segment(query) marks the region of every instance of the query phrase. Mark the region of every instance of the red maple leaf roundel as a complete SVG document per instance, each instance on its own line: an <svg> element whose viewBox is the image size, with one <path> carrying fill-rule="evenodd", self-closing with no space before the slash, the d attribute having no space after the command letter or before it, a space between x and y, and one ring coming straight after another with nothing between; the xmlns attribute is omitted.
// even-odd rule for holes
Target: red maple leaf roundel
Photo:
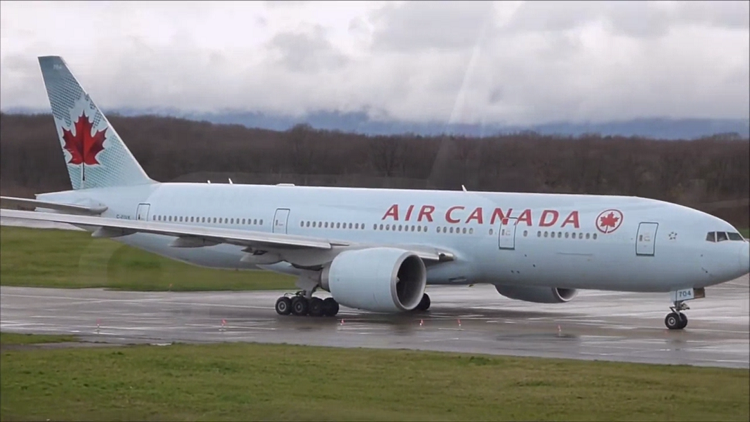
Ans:
<svg viewBox="0 0 750 422"><path fill-rule="evenodd" d="M611 209L603 212L598 215L596 222L596 226L599 231L603 233L611 233L617 229L621 225L623 217L622 213L618 210Z"/></svg>
<svg viewBox="0 0 750 422"><path fill-rule="evenodd" d="M95 165L100 164L96 159L96 155L100 152L104 150L103 144L105 137L106 128L102 131L98 131L92 135L93 124L89 120L83 112L74 124L75 128L75 134L63 127L63 138L65 142L64 149L71 153L71 157L68 163L72 164Z"/></svg>

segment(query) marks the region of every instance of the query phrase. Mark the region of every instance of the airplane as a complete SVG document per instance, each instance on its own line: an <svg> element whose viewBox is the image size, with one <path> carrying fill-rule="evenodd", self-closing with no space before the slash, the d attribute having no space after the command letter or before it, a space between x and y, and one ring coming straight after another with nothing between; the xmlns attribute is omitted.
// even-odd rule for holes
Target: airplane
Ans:
<svg viewBox="0 0 750 422"><path fill-rule="evenodd" d="M43 56L38 59L73 190L37 194L35 199L1 197L10 208L29 207L34 211L4 208L3 217L71 224L89 231L93 237L110 239L181 262L212 268L273 271L296 276L297 291L283 294L274 305L278 315L336 316L340 305L377 313L425 312L431 305L425 286L491 284L504 297L545 305L568 303L583 289L625 292L669 292L671 305L664 325L674 331L687 327L687 301L703 298L707 287L733 280L750 272L750 245L732 225L714 216L680 205L647 198L624 196L486 192L479 191L419 190L297 186L290 184L266 185L157 182L148 176L112 126L59 56ZM331 293L325 300L313 295L319 289Z"/></svg>

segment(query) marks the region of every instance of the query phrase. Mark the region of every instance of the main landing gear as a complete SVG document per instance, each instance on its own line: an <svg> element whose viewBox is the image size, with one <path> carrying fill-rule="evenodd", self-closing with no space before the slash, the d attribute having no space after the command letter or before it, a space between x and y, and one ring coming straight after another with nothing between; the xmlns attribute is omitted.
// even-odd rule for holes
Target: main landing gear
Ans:
<svg viewBox="0 0 750 422"><path fill-rule="evenodd" d="M280 297L276 302L275 308L278 315L313 316L327 316L331 317L336 316L339 310L339 304L332 298L323 299L316 297L306 298L302 292L298 292L297 294L291 297L285 296Z"/></svg>
<svg viewBox="0 0 750 422"><path fill-rule="evenodd" d="M424 293L420 302L415 309L417 311L427 311L431 305L431 301L429 296L425 293Z"/></svg>
<svg viewBox="0 0 750 422"><path fill-rule="evenodd" d="M688 310L690 308L682 301L675 301L673 306L669 308L673 311L665 317L665 324L669 330L679 330L683 329L687 326L688 322L687 316L680 311Z"/></svg>

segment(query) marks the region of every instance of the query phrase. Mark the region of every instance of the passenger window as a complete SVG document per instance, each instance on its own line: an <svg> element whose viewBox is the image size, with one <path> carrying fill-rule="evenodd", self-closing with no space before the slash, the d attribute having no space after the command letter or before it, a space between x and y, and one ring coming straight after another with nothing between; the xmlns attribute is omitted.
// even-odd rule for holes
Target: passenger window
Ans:
<svg viewBox="0 0 750 422"><path fill-rule="evenodd" d="M597 235L595 232L592 236L592 237L595 241L597 239Z"/></svg>
<svg viewBox="0 0 750 422"><path fill-rule="evenodd" d="M260 225L263 225L263 221L262 218L259 222Z"/></svg>
<svg viewBox="0 0 750 422"><path fill-rule="evenodd" d="M578 238L581 239L583 239L583 233L579 233L579 234Z"/></svg>
<svg viewBox="0 0 750 422"><path fill-rule="evenodd" d="M541 231L538 231L537 233L537 237L541 237Z"/></svg>
<svg viewBox="0 0 750 422"><path fill-rule="evenodd" d="M492 235L493 235L494 231L493 229L489 229L489 234Z"/></svg>
<svg viewBox="0 0 750 422"><path fill-rule="evenodd" d="M729 232L728 234L729 240L734 241L742 241L744 240L742 236L738 233L734 232Z"/></svg>
<svg viewBox="0 0 750 422"><path fill-rule="evenodd" d="M463 235L464 234L467 234L467 228L464 227L462 230Z"/></svg>
<svg viewBox="0 0 750 422"><path fill-rule="evenodd" d="M525 237L527 237L528 233L528 231L526 230L524 230L523 235Z"/></svg>
<svg viewBox="0 0 750 422"><path fill-rule="evenodd" d="M586 239L590 239L590 234L588 233L586 233Z"/></svg>
<svg viewBox="0 0 750 422"><path fill-rule="evenodd" d="M469 234L473 234L473 228L469 228Z"/></svg>
<svg viewBox="0 0 750 422"><path fill-rule="evenodd" d="M544 236L546 239L549 235L547 231L544 232Z"/></svg>
<svg viewBox="0 0 750 422"><path fill-rule="evenodd" d="M567 232L565 232L565 238L568 239L569 237L569 233Z"/></svg>
<svg viewBox="0 0 750 422"><path fill-rule="evenodd" d="M717 242L725 241L728 240L727 233L725 232L717 232Z"/></svg>
<svg viewBox="0 0 750 422"><path fill-rule="evenodd" d="M384 225L382 224L379 225L379 230L382 230L380 231L384 230Z"/></svg>

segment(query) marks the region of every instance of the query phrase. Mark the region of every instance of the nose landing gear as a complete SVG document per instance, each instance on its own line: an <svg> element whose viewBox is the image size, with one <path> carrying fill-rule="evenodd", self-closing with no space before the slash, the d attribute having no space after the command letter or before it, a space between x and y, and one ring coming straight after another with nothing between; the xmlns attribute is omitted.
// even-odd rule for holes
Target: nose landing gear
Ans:
<svg viewBox="0 0 750 422"><path fill-rule="evenodd" d="M688 320L687 316L680 311L688 310L690 308L682 301L675 301L673 306L669 308L673 311L665 317L665 324L669 330L680 330L685 328L688 324Z"/></svg>

